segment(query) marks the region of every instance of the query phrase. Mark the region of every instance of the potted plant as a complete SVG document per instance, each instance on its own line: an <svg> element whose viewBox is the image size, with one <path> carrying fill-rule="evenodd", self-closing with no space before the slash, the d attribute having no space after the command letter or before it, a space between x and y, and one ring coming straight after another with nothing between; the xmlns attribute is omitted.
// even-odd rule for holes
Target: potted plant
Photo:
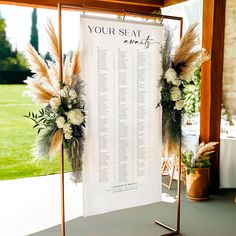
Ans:
<svg viewBox="0 0 236 236"><path fill-rule="evenodd" d="M182 161L184 164L186 168L186 197L191 200L197 201L201 201L206 200L209 198L209 176L210 158L210 154L214 152L215 152L215 145L219 143L217 142L210 142L206 144L205 143L201 143L197 148L196 152L190 151L186 151L182 153Z"/></svg>

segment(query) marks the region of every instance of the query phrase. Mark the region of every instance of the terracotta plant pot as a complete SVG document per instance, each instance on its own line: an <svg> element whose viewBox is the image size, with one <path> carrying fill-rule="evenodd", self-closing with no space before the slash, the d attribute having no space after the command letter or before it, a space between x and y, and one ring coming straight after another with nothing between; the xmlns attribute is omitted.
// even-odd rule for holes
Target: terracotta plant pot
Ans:
<svg viewBox="0 0 236 236"><path fill-rule="evenodd" d="M209 168L195 168L195 172L186 175L186 197L191 200L196 201L203 201L208 199L209 197Z"/></svg>

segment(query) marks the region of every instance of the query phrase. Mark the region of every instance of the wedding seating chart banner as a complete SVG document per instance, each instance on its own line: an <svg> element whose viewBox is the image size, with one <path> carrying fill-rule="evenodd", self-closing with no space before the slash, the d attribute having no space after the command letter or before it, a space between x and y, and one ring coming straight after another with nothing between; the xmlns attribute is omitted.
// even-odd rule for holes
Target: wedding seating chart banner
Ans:
<svg viewBox="0 0 236 236"><path fill-rule="evenodd" d="M157 24L82 16L81 21L81 59L82 75L86 84L87 94L86 144L83 179L84 185L84 216L98 214L120 209L153 203L160 200L161 192L161 147L162 143L161 120L161 110L155 108L160 97L160 93L157 85L161 72L161 60L160 49L163 38L163 28Z"/></svg>

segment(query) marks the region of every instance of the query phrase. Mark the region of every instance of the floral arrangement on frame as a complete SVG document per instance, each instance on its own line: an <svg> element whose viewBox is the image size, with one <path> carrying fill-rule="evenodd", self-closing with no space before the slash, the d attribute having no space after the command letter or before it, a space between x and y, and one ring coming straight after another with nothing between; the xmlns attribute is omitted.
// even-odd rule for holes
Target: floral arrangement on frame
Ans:
<svg viewBox="0 0 236 236"><path fill-rule="evenodd" d="M59 74L59 48L57 36L50 20L46 26L46 30L49 38L52 61L44 61L31 45L29 43L26 50L26 57L31 70L34 76L28 78L24 81L27 85L26 95L30 96L34 102L43 106L38 113L29 112L29 113L26 117L33 121L38 134L33 149L33 156L38 158L45 157L53 158L63 142L67 156L67 157L72 167L74 180L79 181L81 177L82 163L82 156L84 148L85 106L83 99L83 83L80 78L79 52L78 50L72 55L67 55L64 62L63 69L63 81L60 81Z"/></svg>
<svg viewBox="0 0 236 236"><path fill-rule="evenodd" d="M200 40L197 28L198 24L194 24L189 27L184 36L181 40L179 46L175 50L174 54L171 56L172 48L172 35L170 31L166 28L165 37L165 41L163 46L161 50L162 60L162 74L159 83L161 90L161 99L157 106L162 106L163 144L167 145L169 153L175 153L176 149L180 144L182 136L181 123L182 114L184 113L184 88L187 80L189 76L194 70L198 64L208 59L204 49L199 49L198 45L199 45Z"/></svg>

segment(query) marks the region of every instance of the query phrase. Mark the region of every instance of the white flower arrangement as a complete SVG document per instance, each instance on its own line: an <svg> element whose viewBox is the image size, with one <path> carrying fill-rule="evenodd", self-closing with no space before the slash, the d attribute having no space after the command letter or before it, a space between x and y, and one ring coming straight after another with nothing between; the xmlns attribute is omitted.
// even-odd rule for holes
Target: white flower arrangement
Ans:
<svg viewBox="0 0 236 236"><path fill-rule="evenodd" d="M72 133L72 130L71 123L67 122L68 123L64 124L63 128L63 132L66 133Z"/></svg>
<svg viewBox="0 0 236 236"><path fill-rule="evenodd" d="M184 106L184 100L179 100L175 102L175 104L174 109L178 110L182 110Z"/></svg>
<svg viewBox="0 0 236 236"><path fill-rule="evenodd" d="M180 89L178 88L180 87L174 86L173 86L170 91L171 99L173 101L177 101L182 99L182 94Z"/></svg>
<svg viewBox="0 0 236 236"><path fill-rule="evenodd" d="M61 101L59 97L52 97L49 102L50 106L54 109L56 109L60 106L61 102Z"/></svg>
<svg viewBox="0 0 236 236"><path fill-rule="evenodd" d="M74 136L72 134L73 132L71 124L69 122L67 123L63 126L63 131L65 138L65 139L69 140Z"/></svg>
<svg viewBox="0 0 236 236"><path fill-rule="evenodd" d="M66 98L68 95L68 86L67 85L63 87L64 88L60 90L60 96Z"/></svg>
<svg viewBox="0 0 236 236"><path fill-rule="evenodd" d="M69 97L72 101L73 100L77 98L77 94L75 90L71 89L69 92Z"/></svg>
<svg viewBox="0 0 236 236"><path fill-rule="evenodd" d="M163 133L163 142L168 145L169 153L175 152L181 140L182 134L181 124L182 120L182 115L184 112L184 88L187 82L187 79L192 72L195 68L197 64L201 63L207 59L205 50L204 50L196 46L199 41L199 34L197 28L197 24L194 24L189 27L181 41L172 54L173 44L173 36L171 32L167 29L165 33L165 40L161 50L162 58L162 66L163 72L161 76L159 84L161 91L161 99L157 105L162 107L163 117L162 115Z"/></svg>
<svg viewBox="0 0 236 236"><path fill-rule="evenodd" d="M34 145L33 154L36 157L54 157L62 144L63 144L73 171L76 182L79 180L76 176L81 176L76 174L82 170L82 158L84 146L84 139L85 115L84 104L82 96L83 92L83 83L80 78L79 50L75 51L71 59L71 55L67 55L63 67L63 77L61 82L58 74L59 68L59 64L58 62L60 57L58 47L58 41L53 24L49 21L46 30L49 35L50 42L52 51L51 54L53 62L47 61L46 63L30 44L28 46L26 50L26 56L31 70L34 75L23 82L27 83L27 94L32 97L33 102L42 104L43 108L39 110L39 114L37 114L30 112L26 117L34 121L35 125L34 126L38 131L38 136Z"/></svg>
<svg viewBox="0 0 236 236"><path fill-rule="evenodd" d="M60 90L59 95L52 97L49 101L45 109L40 116L37 117L36 114L32 113L32 116L28 116L35 122L37 128L39 129L39 133L43 129L47 128L45 124L49 126L54 127L54 123L56 125L55 130L62 130L62 134L65 140L66 146L69 146L72 141L78 137L81 130L79 127L82 123L84 126L85 118L83 108L78 99L78 94L74 89L69 86L64 84ZM54 151L51 155L55 155Z"/></svg>
<svg viewBox="0 0 236 236"><path fill-rule="evenodd" d="M84 118L84 116L80 110L81 109L72 109L74 110L70 110L67 114L67 118L71 123L75 125L79 125L83 122Z"/></svg>
<svg viewBox="0 0 236 236"><path fill-rule="evenodd" d="M177 79L177 75L176 71L172 68L169 68L166 72L164 77L166 78L167 82L167 83L171 83L173 81Z"/></svg>
<svg viewBox="0 0 236 236"><path fill-rule="evenodd" d="M176 86L180 86L182 83L181 79L176 79L172 81L172 84Z"/></svg>
<svg viewBox="0 0 236 236"><path fill-rule="evenodd" d="M175 102L175 104L174 109L178 110L182 110L184 106L184 104L183 95L181 90L179 87L182 83L182 79L178 77L178 76L176 72L173 68L170 67L166 72L164 76L164 77L169 84L173 85L173 86L170 90L170 96L171 100Z"/></svg>
<svg viewBox="0 0 236 236"><path fill-rule="evenodd" d="M63 128L65 124L65 118L63 116L59 116L56 120L57 127L59 128Z"/></svg>
<svg viewBox="0 0 236 236"><path fill-rule="evenodd" d="M69 140L73 137L71 132L67 132L66 134L65 132L65 139Z"/></svg>

